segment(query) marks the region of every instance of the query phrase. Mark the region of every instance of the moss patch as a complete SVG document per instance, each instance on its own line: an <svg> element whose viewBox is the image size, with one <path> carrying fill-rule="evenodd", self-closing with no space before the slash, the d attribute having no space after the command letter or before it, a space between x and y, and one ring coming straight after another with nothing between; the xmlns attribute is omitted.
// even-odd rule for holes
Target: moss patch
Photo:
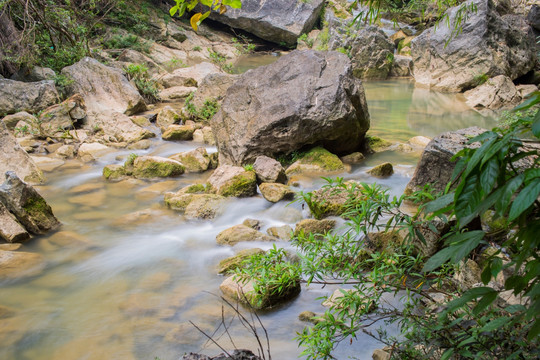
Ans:
<svg viewBox="0 0 540 360"><path fill-rule="evenodd" d="M230 180L218 191L218 195L221 195L227 197L240 197L253 196L256 192L257 185L256 182L256 175L254 171L247 171L235 176Z"/></svg>
<svg viewBox="0 0 540 360"><path fill-rule="evenodd" d="M378 152L384 150L390 146L392 145L392 143L379 137L375 136L366 135L366 140L368 145L374 152Z"/></svg>
<svg viewBox="0 0 540 360"><path fill-rule="evenodd" d="M177 176L183 174L185 170L184 166L180 163L166 162L162 162L146 161L141 164L136 166L132 174L137 178L156 178Z"/></svg>
<svg viewBox="0 0 540 360"><path fill-rule="evenodd" d="M265 252L261 249L257 248L253 248L251 249L245 249L240 251L234 256L225 259L221 261L218 266L218 273L223 274L231 273L237 268L241 267L242 263L253 255L258 254L262 254Z"/></svg>
<svg viewBox="0 0 540 360"><path fill-rule="evenodd" d="M126 175L126 171L124 166L118 165L108 165L103 168L103 175L105 179L110 180L116 180L122 178Z"/></svg>

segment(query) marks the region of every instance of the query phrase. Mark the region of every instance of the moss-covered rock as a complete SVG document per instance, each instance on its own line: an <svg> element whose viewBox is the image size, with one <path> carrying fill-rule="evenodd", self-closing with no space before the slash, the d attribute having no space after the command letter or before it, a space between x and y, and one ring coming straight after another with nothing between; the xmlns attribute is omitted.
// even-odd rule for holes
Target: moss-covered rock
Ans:
<svg viewBox="0 0 540 360"><path fill-rule="evenodd" d="M392 164L388 162L376 166L366 172L369 174L376 177L387 177L391 176L394 172Z"/></svg>
<svg viewBox="0 0 540 360"><path fill-rule="evenodd" d="M246 197L255 195L257 190L256 176L255 171L247 170L241 167L226 165L217 168L213 174L208 180L208 185L209 191L227 197Z"/></svg>
<svg viewBox="0 0 540 360"><path fill-rule="evenodd" d="M282 200L292 200L295 195L295 191L288 186L280 183L263 183L258 186L264 198L268 201L275 203Z"/></svg>
<svg viewBox="0 0 540 360"><path fill-rule="evenodd" d="M134 160L133 167L133 176L137 178L157 178L178 176L184 174L185 168L180 162L166 158L154 156L139 156Z"/></svg>
<svg viewBox="0 0 540 360"><path fill-rule="evenodd" d="M193 126L187 125L169 125L162 135L162 140L175 141L181 141L192 140L195 129Z"/></svg>
<svg viewBox="0 0 540 360"><path fill-rule="evenodd" d="M108 180L119 180L123 178L127 175L125 169L123 165L111 164L113 165L108 165L103 168L103 177Z"/></svg>
<svg viewBox="0 0 540 360"><path fill-rule="evenodd" d="M327 233L334 228L336 224L335 220L326 219L322 220L308 219L304 219L297 223L295 229L294 235L295 237L301 234L307 235L311 234L318 235L323 235Z"/></svg>
<svg viewBox="0 0 540 360"><path fill-rule="evenodd" d="M173 108L169 106L165 106L157 115L156 120L156 125L160 127L163 131L169 127L170 125L177 124L181 121L181 117Z"/></svg>
<svg viewBox="0 0 540 360"><path fill-rule="evenodd" d="M185 211L190 202L192 201L194 194L181 193L183 194L172 193L168 192L170 193L165 193L164 197L164 201L167 206L171 209L181 211Z"/></svg>
<svg viewBox="0 0 540 360"><path fill-rule="evenodd" d="M387 252L391 252L403 243L404 238L402 233L398 231L380 231L382 232L371 233L367 234L366 241L366 245L370 250L381 252L385 251Z"/></svg>
<svg viewBox="0 0 540 360"><path fill-rule="evenodd" d="M311 198L306 202L311 212L316 219L321 219L328 216L341 216L346 210L346 202L352 197L357 201L361 195L360 191L356 189L356 182L350 181L345 183L346 187L324 187L313 192Z"/></svg>
<svg viewBox="0 0 540 360"><path fill-rule="evenodd" d="M284 226L276 227L271 227L267 229L267 233L271 236L272 236L281 240L289 241L292 239L294 231L293 230L289 225L282 225Z"/></svg>
<svg viewBox="0 0 540 360"><path fill-rule="evenodd" d="M216 240L217 244L222 245L234 245L240 242L255 241L274 241L278 239L272 237L254 229L245 225L240 224L224 230L217 235Z"/></svg>
<svg viewBox="0 0 540 360"><path fill-rule="evenodd" d="M202 172L206 171L209 167L211 161L209 155L204 147L200 147L191 151L181 153L170 156L171 159L178 161L184 165L186 169L186 172Z"/></svg>
<svg viewBox="0 0 540 360"><path fill-rule="evenodd" d="M302 155L300 159L287 168L286 175L302 173L330 173L344 170L345 168L340 158L321 147L315 147Z"/></svg>
<svg viewBox="0 0 540 360"><path fill-rule="evenodd" d="M365 156L360 152L353 152L353 153L346 155L340 158L341 161L345 164L357 164L361 162L365 159Z"/></svg>
<svg viewBox="0 0 540 360"><path fill-rule="evenodd" d="M374 152L380 152L388 149L392 144L392 142L388 141L376 136L368 135L366 137L368 147Z"/></svg>
<svg viewBox="0 0 540 360"><path fill-rule="evenodd" d="M240 251L235 255L231 257L225 259L221 261L218 266L218 274L225 274L230 273L241 266L243 261L249 258L253 255L258 254L262 254L265 252L259 248L251 248L249 249L245 249Z"/></svg>
<svg viewBox="0 0 540 360"><path fill-rule="evenodd" d="M291 282L287 288L284 288L280 294L263 296L255 290L253 281L239 279L233 275L224 280L220 287L220 288L224 295L245 304L247 302L252 307L257 310L270 308L295 297L301 292L300 279L296 282Z"/></svg>

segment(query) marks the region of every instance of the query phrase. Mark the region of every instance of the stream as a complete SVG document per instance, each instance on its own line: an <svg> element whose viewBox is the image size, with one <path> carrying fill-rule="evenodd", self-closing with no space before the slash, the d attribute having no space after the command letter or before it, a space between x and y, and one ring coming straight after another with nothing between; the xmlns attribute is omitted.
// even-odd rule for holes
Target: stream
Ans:
<svg viewBox="0 0 540 360"><path fill-rule="evenodd" d="M307 215L299 203L269 203L261 196L229 200L226 213L213 220L185 220L181 214L164 207L163 194L206 179L210 173L184 175L178 178L147 181L133 179L106 183L101 175L104 165L123 162L130 153L166 156L203 146L193 142L165 142L156 137L148 150L117 150L100 158L97 162L84 164L74 160L68 161L51 172L46 172L47 182L36 188L46 199L63 225L59 232L35 238L23 246L21 250L43 254L47 261L46 269L39 275L10 282L0 282L0 305L15 309L15 316L0 320L0 359L26 360L31 359L176 359L191 351L214 355L221 351L190 324L190 320L210 335L220 323L222 311L219 286L224 278L216 274L217 262L246 247L271 248L269 243L243 243L233 247L217 246L215 238L220 231L251 218L262 220L264 233L269 226L293 225ZM370 134L395 142L404 142L417 135L432 137L444 132L474 125L490 129L496 121L481 116L467 107L459 95L437 93L414 87L412 80L364 81L371 120ZM302 350L292 338L308 324L298 321L298 315L306 309L320 314L325 309L316 298L331 294L335 287L305 286L297 298L275 309L261 313L260 317L269 335L273 359L297 359ZM366 160L340 176L372 183L377 181L365 171L385 161L393 162L395 174L378 182L389 188L392 194L401 195L413 172L420 154L386 151L368 156ZM336 358L371 359L372 352L383 345L360 333L351 346L348 341L339 345ZM237 348L257 349L255 338L235 320L230 326L230 332ZM309 190L320 186L325 182L317 178L299 178L296 190ZM233 347L223 335L219 341L226 350ZM223 311L227 324L234 312L226 307ZM278 242L277 246L288 247L287 242ZM207 147L209 152L216 152L216 147Z"/></svg>

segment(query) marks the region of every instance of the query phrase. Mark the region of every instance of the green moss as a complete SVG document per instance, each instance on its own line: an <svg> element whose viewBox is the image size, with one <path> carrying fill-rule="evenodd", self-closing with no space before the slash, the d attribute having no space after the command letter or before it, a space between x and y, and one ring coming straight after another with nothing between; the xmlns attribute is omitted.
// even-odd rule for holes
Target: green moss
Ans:
<svg viewBox="0 0 540 360"><path fill-rule="evenodd" d="M367 238L368 246L375 251L383 251L391 253L394 251L392 250L396 248L403 242L403 238L398 231L390 231L386 232L382 231L377 233L370 233Z"/></svg>
<svg viewBox="0 0 540 360"><path fill-rule="evenodd" d="M154 162L148 161L140 166L135 168L133 172L133 175L138 178L155 178L177 176L183 174L185 170L185 167L179 163L177 164L170 162Z"/></svg>
<svg viewBox="0 0 540 360"><path fill-rule="evenodd" d="M33 197L28 200L23 207L26 212L33 217L40 217L45 215L43 213L52 214L52 210L50 206L46 202L43 198L39 197Z"/></svg>
<svg viewBox="0 0 540 360"><path fill-rule="evenodd" d="M330 36L329 35L329 30L328 26L325 26L321 31L317 37L317 42L318 40L319 44L316 48L316 50L323 51L327 51L328 49L328 44Z"/></svg>
<svg viewBox="0 0 540 360"><path fill-rule="evenodd" d="M366 135L366 140L369 147L370 148L375 152L381 151L392 145L392 143L379 137L375 136Z"/></svg>
<svg viewBox="0 0 540 360"><path fill-rule="evenodd" d="M301 163L307 164L311 164L316 165L327 171L333 171L340 170L344 168L344 166L339 157L331 153L325 149L321 147L315 147L310 150L304 154L300 160Z"/></svg>
<svg viewBox="0 0 540 360"><path fill-rule="evenodd" d="M386 177L390 176L394 173L392 164L387 162L379 165L375 167L368 171L366 172L373 176L380 177Z"/></svg>
<svg viewBox="0 0 540 360"><path fill-rule="evenodd" d="M204 184L194 184L189 186L185 189L185 193L187 194L204 193L206 192L206 188Z"/></svg>
<svg viewBox="0 0 540 360"><path fill-rule="evenodd" d="M113 180L121 178L126 175L126 171L124 167L119 165L108 165L103 168L103 175L105 179L109 180Z"/></svg>
<svg viewBox="0 0 540 360"><path fill-rule="evenodd" d="M234 272L235 269L241 267L242 263L253 255L258 254L262 254L265 252L261 249L257 248L251 249L245 249L240 251L234 256L225 259L221 261L218 266L218 273L223 274Z"/></svg>
<svg viewBox="0 0 540 360"><path fill-rule="evenodd" d="M162 138L164 140L176 140L181 141L190 140L193 138L194 128L190 126L173 126L175 127L171 127L163 133Z"/></svg>
<svg viewBox="0 0 540 360"><path fill-rule="evenodd" d="M166 194L164 200L165 204L170 208L174 210L185 211L185 210L189 204L193 199L194 194L189 193L191 194L186 193L186 194L177 195L175 194Z"/></svg>
<svg viewBox="0 0 540 360"><path fill-rule="evenodd" d="M254 171L246 171L232 178L226 185L222 187L218 193L220 195L228 197L242 197L251 196L256 193L256 175Z"/></svg>

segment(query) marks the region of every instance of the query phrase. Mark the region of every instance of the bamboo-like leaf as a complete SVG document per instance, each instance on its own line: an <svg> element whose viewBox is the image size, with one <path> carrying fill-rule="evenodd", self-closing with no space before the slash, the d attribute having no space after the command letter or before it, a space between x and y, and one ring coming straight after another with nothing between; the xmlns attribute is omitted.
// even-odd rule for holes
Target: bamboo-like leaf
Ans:
<svg viewBox="0 0 540 360"><path fill-rule="evenodd" d="M526 187L522 189L513 202L510 211L508 220L512 221L522 214L538 197L540 194L540 178L537 178L527 185Z"/></svg>
<svg viewBox="0 0 540 360"><path fill-rule="evenodd" d="M482 199L482 192L481 185L478 180L478 175L474 175L467 178L461 192L458 197L455 201L455 214L459 221L460 229L468 223L462 220L475 212Z"/></svg>
<svg viewBox="0 0 540 360"><path fill-rule="evenodd" d="M424 212L428 213L432 213L444 208L451 204L453 202L455 193L454 195L453 191L452 193L447 194L440 197L426 204L423 208Z"/></svg>
<svg viewBox="0 0 540 360"><path fill-rule="evenodd" d="M537 111L534 118L533 119L532 127L531 129L535 137L540 138L540 110L537 110Z"/></svg>
<svg viewBox="0 0 540 360"><path fill-rule="evenodd" d="M499 175L500 166L498 161L496 158L492 158L492 159L488 161L481 171L480 179L480 183L484 194L488 194L493 188L496 182Z"/></svg>
<svg viewBox="0 0 540 360"><path fill-rule="evenodd" d="M490 332L498 329L503 326L511 320L510 318L506 317L502 317L496 318L492 320L481 328L478 332Z"/></svg>
<svg viewBox="0 0 540 360"><path fill-rule="evenodd" d="M435 270L450 259L454 251L454 249L450 248L444 248L438 252L428 259L428 260L424 265L424 266L422 270L424 272L429 272Z"/></svg>
<svg viewBox="0 0 540 360"><path fill-rule="evenodd" d="M457 234L452 236L447 239L447 243L452 244L448 247L453 250L451 260L453 263L457 263L464 258L469 255L471 251L475 249L480 243L484 237L485 233L480 230L474 230L476 231L471 231Z"/></svg>
<svg viewBox="0 0 540 360"><path fill-rule="evenodd" d="M503 188L501 196L495 204L495 208L497 212L497 215L501 216L504 215L514 193L521 185L524 178L524 174L520 174L509 180Z"/></svg>
<svg viewBox="0 0 540 360"><path fill-rule="evenodd" d="M539 103L540 103L540 91L535 91L527 96L527 100L512 109L513 113L514 112L525 110L526 110Z"/></svg>
<svg viewBox="0 0 540 360"><path fill-rule="evenodd" d="M497 292L493 292L483 296L481 300L478 303L473 310L473 314L477 316L485 309L491 304L494 302L497 297L498 293Z"/></svg>
<svg viewBox="0 0 540 360"><path fill-rule="evenodd" d="M176 5L172 7L171 7L169 11L171 17L174 16L179 9L179 7L180 6Z"/></svg>

